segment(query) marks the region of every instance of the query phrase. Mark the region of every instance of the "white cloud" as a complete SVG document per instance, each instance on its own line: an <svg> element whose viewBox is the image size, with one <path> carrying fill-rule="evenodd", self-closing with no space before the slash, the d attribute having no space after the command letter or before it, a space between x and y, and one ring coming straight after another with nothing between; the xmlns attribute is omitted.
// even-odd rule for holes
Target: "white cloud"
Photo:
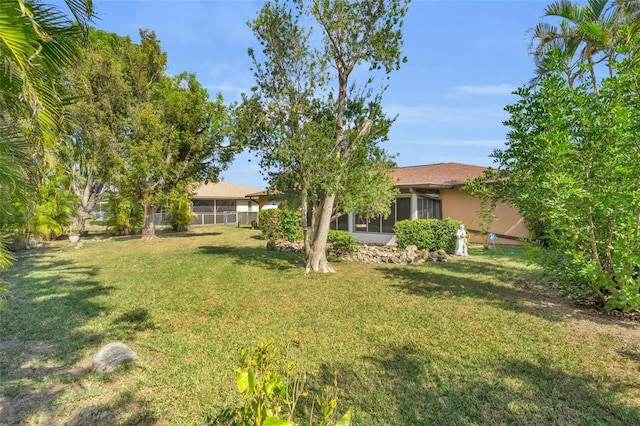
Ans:
<svg viewBox="0 0 640 426"><path fill-rule="evenodd" d="M249 92L249 88L241 86L236 86L229 84L219 84L217 85L208 85L204 86L204 87L212 98L218 93L222 93L225 100L232 101L241 99L240 94Z"/></svg>
<svg viewBox="0 0 640 426"><path fill-rule="evenodd" d="M439 123L469 124L479 127L489 127L502 126L502 122L507 118L506 112L503 110L503 106L463 107L417 106L418 107L394 104L385 108L386 112L391 116L399 115L396 124L416 124Z"/></svg>
<svg viewBox="0 0 640 426"><path fill-rule="evenodd" d="M454 87L454 91L461 92L475 95L498 96L509 95L518 88L514 85L506 84L502 84L498 85L470 85L458 86Z"/></svg>
<svg viewBox="0 0 640 426"><path fill-rule="evenodd" d="M439 139L435 140L412 140L397 142L396 143L403 145L410 145L436 147L485 147L494 148L503 147L505 141L501 139Z"/></svg>
<svg viewBox="0 0 640 426"><path fill-rule="evenodd" d="M251 88L255 84L250 68L248 59L246 62L238 61L232 62L218 61L211 61L199 64L203 68L198 75L199 79L212 96L219 92L223 94L225 100L232 101L240 100L240 93L249 93Z"/></svg>

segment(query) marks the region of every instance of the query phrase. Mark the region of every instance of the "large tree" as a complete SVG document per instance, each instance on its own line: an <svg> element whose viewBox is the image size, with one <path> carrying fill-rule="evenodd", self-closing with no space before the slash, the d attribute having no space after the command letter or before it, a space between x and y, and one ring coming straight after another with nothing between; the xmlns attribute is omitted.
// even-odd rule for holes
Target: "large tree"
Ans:
<svg viewBox="0 0 640 426"><path fill-rule="evenodd" d="M99 197L104 191L111 178L111 174L114 169L116 160L118 140L126 134L131 90L125 79L123 59L120 51L130 44L130 40L112 33L90 29L88 42L83 49L81 61L67 70L66 78L76 102L66 108L71 119L67 121L58 152L59 160L65 167L64 172L68 176L70 189L76 198L74 219L78 228L84 230L86 219L94 209Z"/></svg>
<svg viewBox="0 0 640 426"><path fill-rule="evenodd" d="M250 26L262 46L260 53L250 49L257 84L251 97L246 97L238 112L237 136L248 140L249 146L262 154L262 165L269 171L272 187L285 192L295 191L300 195L307 257L307 271L333 271L326 258L326 241L331 222L337 212L354 211L373 216L388 213L394 192L390 173L393 167L393 160L378 144L386 140L392 120L386 117L381 107L381 97L387 80L380 82L380 89L374 92L372 83L377 78L385 78L402 63L402 20L407 10L407 1L364 0L360 1L330 0L309 2L293 0L267 2ZM307 233L306 213L308 204L311 208L311 227ZM358 83L354 77L356 72L363 72Z"/></svg>
<svg viewBox="0 0 640 426"><path fill-rule="evenodd" d="M166 58L153 32L141 31L141 44L129 44L124 52L125 79L131 91L131 102L127 110L128 126L118 142L119 161L112 181L119 194L140 203L144 209L142 238L151 238L155 237L154 213L173 192L187 193L192 185L199 181L215 180L235 154L235 148L226 143L229 126L229 112L220 95L213 101L209 101L209 95L193 74L183 73L172 78L164 74Z"/></svg>

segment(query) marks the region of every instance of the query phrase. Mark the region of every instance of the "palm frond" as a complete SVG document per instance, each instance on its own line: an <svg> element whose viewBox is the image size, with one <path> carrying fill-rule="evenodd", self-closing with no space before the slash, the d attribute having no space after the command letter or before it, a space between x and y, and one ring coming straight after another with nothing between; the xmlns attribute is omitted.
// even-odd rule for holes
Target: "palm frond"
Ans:
<svg viewBox="0 0 640 426"><path fill-rule="evenodd" d="M62 97L55 81L61 71L77 60L77 53L82 39L79 25L74 24L64 13L57 8L33 1L13 0L0 2L0 57L3 67L0 71L0 110L14 116L30 117L36 124L40 134L51 140L53 131L60 126L62 114Z"/></svg>
<svg viewBox="0 0 640 426"><path fill-rule="evenodd" d="M94 17L95 13L92 0L64 0L67 6L76 20L83 28L87 26Z"/></svg>
<svg viewBox="0 0 640 426"><path fill-rule="evenodd" d="M583 8L584 12L587 16L587 20L594 21L600 21L601 19L606 17L606 13L609 9L607 6L610 0L588 0L588 7Z"/></svg>
<svg viewBox="0 0 640 426"><path fill-rule="evenodd" d="M559 17L572 22L577 22L584 21L584 15L583 8L578 3L574 3L568 0L561 0L552 3L546 6L543 13L543 16L551 17L552 16Z"/></svg>
<svg viewBox="0 0 640 426"><path fill-rule="evenodd" d="M23 202L27 200L31 191L27 174L28 166L28 145L19 134L14 131L0 119L0 235L0 271L11 265L12 256L7 248L6 227L11 221L11 211L10 207L17 201Z"/></svg>

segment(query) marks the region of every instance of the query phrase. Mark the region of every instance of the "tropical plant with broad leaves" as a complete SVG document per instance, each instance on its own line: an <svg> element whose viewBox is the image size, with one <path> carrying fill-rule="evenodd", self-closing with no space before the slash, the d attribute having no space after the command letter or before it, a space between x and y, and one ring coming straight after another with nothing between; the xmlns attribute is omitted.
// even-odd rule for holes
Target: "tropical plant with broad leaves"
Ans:
<svg viewBox="0 0 640 426"><path fill-rule="evenodd" d="M5 225L13 222L12 209L7 208L17 203L28 203L31 199L30 195L37 189L28 176L38 175L31 170L44 158L42 144L54 145L56 132L63 120L62 107L66 100L58 78L61 72L77 58L77 50L82 40L82 31L93 16L93 5L91 0L66 0L66 4L76 22L72 21L61 9L38 1L26 0L3 0L0 4L0 117L0 206L0 235L7 232ZM8 265L9 256L4 245L0 243L0 265Z"/></svg>
<svg viewBox="0 0 640 426"><path fill-rule="evenodd" d="M609 77L614 75L614 62L620 53L618 49L620 42L629 37L629 29L624 27L626 23L637 21L640 4L637 0L590 0L586 3L573 2L569 0L558 0L545 7L543 17L560 19L557 25L546 22L540 23L530 30L531 38L531 53L534 57L538 77L556 71L559 63L571 88L577 80L583 80L588 73L594 91L598 91L598 80L596 76L596 66L601 63L607 66Z"/></svg>

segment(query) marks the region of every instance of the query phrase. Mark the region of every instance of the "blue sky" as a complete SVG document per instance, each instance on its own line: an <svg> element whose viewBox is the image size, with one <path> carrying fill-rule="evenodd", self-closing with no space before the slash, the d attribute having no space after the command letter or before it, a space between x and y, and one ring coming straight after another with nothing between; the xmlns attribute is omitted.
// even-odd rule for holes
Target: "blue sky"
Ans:
<svg viewBox="0 0 640 426"><path fill-rule="evenodd" d="M404 27L404 53L409 61L392 75L382 103L389 116L399 115L390 132L390 142L383 144L389 153L398 154L396 160L399 166L417 165L451 161L486 166L492 165L491 152L503 146L507 129L501 124L507 117L503 107L517 100L510 92L532 79L534 66L528 51L528 29L540 22L543 9L550 1L489 1L415 0L410 4ZM122 35L130 35L135 42L139 41L138 28L154 30L168 56L168 72L173 75L185 71L194 72L212 96L219 92L228 103L238 100L241 92L248 92L254 82L247 48L259 46L245 22L255 18L263 1L201 0L94 0L99 19L95 23L96 27ZM253 154L243 153L222 175L223 180L258 188L267 186L259 172L258 162Z"/></svg>

